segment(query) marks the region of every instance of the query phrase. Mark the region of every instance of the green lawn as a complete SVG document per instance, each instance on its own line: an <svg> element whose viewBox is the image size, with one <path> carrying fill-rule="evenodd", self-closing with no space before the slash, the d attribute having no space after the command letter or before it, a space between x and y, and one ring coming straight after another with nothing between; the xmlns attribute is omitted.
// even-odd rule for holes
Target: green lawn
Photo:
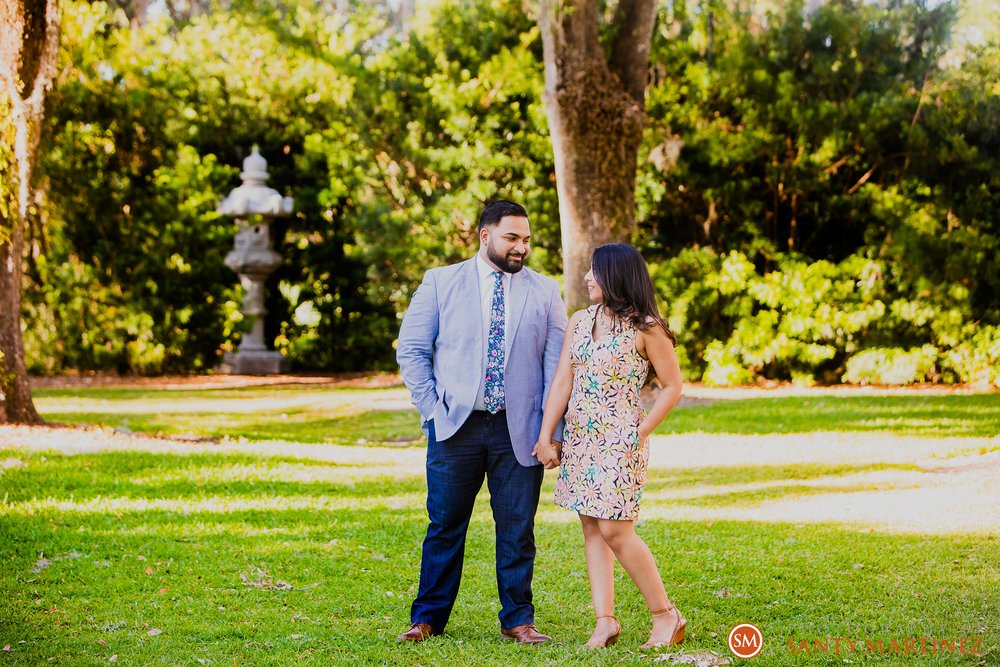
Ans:
<svg viewBox="0 0 1000 667"><path fill-rule="evenodd" d="M972 395L883 396L845 397L822 395L803 397L766 398L716 402L708 406L697 406L677 411L657 431L661 433L680 433L697 431L715 433L759 434L778 433L804 433L821 431L886 432L901 435L930 436L995 436L1000 434L1000 394Z"/></svg>
<svg viewBox="0 0 1000 667"><path fill-rule="evenodd" d="M353 444L358 441L403 443L422 439L413 409L370 409L372 398L387 394L386 390L341 389L312 386L281 386L277 387L216 390L135 390L131 389L37 390L37 402L47 420L70 424L101 424L127 427L135 431L168 434L194 433L218 438L279 439L301 442ZM677 410L656 430L660 434L697 432L747 434L836 432L878 432L918 436L992 437L1000 433L1000 394L944 395L837 397L826 395L727 400Z"/></svg>
<svg viewBox="0 0 1000 667"><path fill-rule="evenodd" d="M134 451L112 448L72 455L58 445L35 447L14 436L0 442L0 641L0 665L113 664L164 665L557 665L652 664L657 655L637 651L649 628L641 598L622 571L618 572L618 614L625 631L617 646L597 654L582 648L592 623L581 538L575 517L552 505L552 473L546 479L537 525L538 556L534 586L539 628L557 638L554 644L532 648L504 644L497 633L492 527L485 489L472 522L462 591L446 635L420 645L397 646L393 638L407 627L425 521L423 475L415 414L385 401L393 392L289 387L214 391L38 391L38 406L51 421L127 426L136 431L200 434L226 440L213 444L140 442ZM803 493L802 483L870 472L912 472L912 463L844 463L654 468L648 486L650 517L638 528L658 559L670 595L690 620L684 651L728 654L725 636L738 622L755 622L765 634L765 651L746 665L937 664L1000 664L1000 526L974 534L893 533L860 526L746 521L692 521L661 518L682 507L746 507ZM924 437L957 436L975 443L997 444L1000 395L897 398L810 397L726 402L676 411L660 433L871 432ZM979 655L904 655L890 651L891 640L980 638ZM786 643L829 637L884 640L885 653L794 654ZM264 439L314 443L306 448L252 442ZM698 495L707 486L732 492ZM687 499L661 494L665 490L689 493ZM766 488L741 489L747 483L767 483Z"/></svg>
<svg viewBox="0 0 1000 667"><path fill-rule="evenodd" d="M36 400L47 421L68 424L102 424L147 433L171 435L194 434L216 439L283 440L311 443L356 444L360 441L376 443L408 444L423 440L413 409L371 409L373 400L387 392L376 390L340 389L310 386L281 386L269 388L243 388L219 390L169 390L89 389L82 392L65 390L43 390L36 392Z"/></svg>

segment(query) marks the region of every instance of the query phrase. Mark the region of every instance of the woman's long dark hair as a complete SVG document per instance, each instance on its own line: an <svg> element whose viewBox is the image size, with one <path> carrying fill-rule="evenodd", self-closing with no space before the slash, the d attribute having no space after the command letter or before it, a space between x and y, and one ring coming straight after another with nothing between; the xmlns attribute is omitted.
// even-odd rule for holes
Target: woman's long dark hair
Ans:
<svg viewBox="0 0 1000 667"><path fill-rule="evenodd" d="M612 313L615 320L628 322L641 331L647 331L654 327L660 326L674 345L677 339L660 314L656 302L654 289L647 265L638 250L630 244L620 243L609 243L597 247L592 254L592 276L603 293L603 303Z"/></svg>

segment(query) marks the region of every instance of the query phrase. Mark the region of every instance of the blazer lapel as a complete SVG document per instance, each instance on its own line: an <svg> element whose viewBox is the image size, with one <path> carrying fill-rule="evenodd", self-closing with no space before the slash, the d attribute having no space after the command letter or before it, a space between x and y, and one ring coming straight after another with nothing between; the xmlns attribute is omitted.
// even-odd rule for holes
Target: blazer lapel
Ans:
<svg viewBox="0 0 1000 667"><path fill-rule="evenodd" d="M464 298L462 302L468 304L476 304L475 317L463 317L462 322L466 324L476 342L482 345L482 322L479 314L482 308L478 274L477 274L475 258L465 262L459 274L459 288Z"/></svg>
<svg viewBox="0 0 1000 667"><path fill-rule="evenodd" d="M509 316L509 323L506 333L505 352L505 367L509 364L511 348L528 298L528 282L526 272L527 268L511 275L511 293L508 298Z"/></svg>

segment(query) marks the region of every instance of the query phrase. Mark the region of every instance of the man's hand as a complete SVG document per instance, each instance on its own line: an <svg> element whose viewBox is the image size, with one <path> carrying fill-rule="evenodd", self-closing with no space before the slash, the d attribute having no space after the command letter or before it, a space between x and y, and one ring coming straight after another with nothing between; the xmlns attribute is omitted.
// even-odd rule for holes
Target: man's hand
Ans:
<svg viewBox="0 0 1000 667"><path fill-rule="evenodd" d="M558 466L560 462L561 450L561 443L557 441L539 439L536 443L531 453L541 462L546 470L554 468Z"/></svg>

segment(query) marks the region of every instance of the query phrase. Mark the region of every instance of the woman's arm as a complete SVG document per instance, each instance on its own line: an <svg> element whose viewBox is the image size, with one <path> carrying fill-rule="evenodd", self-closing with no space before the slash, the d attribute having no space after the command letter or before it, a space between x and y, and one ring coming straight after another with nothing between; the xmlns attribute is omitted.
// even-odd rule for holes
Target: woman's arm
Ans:
<svg viewBox="0 0 1000 667"><path fill-rule="evenodd" d="M561 445L552 441L551 435L559 421L563 418L571 395L573 378L570 358L574 333L577 324L586 311L582 310L574 314L567 325L558 363L545 404L539 437L532 452L543 464L546 469L555 468L559 463Z"/></svg>
<svg viewBox="0 0 1000 667"><path fill-rule="evenodd" d="M661 390L647 416L639 426L639 434L640 442L646 439L671 411L682 393L682 379L673 344L661 327L653 326L647 331L637 333L637 350L650 361L661 385Z"/></svg>

